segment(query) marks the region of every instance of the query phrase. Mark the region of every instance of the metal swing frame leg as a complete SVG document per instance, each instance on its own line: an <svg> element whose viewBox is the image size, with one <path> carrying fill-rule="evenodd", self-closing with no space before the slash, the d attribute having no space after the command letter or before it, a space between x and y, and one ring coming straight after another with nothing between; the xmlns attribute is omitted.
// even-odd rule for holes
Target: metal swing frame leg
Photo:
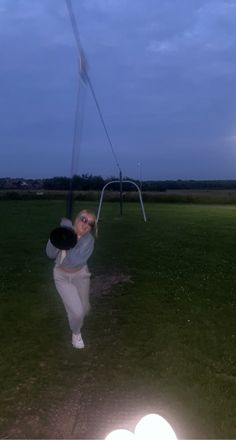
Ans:
<svg viewBox="0 0 236 440"><path fill-rule="evenodd" d="M109 186L115 183L120 183L120 180L113 180L104 185L104 186L101 193L98 210L97 213L97 222L99 222L101 211L103 200L105 189ZM142 197L141 191L139 187L135 182L128 180L123 180L123 183L129 183L135 186L139 194L139 198L144 222L147 222L147 220L146 216L143 202Z"/></svg>

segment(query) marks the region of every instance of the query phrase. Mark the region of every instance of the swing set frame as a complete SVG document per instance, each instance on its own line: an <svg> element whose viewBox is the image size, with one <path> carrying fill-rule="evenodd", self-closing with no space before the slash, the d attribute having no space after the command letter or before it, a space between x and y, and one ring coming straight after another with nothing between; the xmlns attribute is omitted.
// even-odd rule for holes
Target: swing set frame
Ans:
<svg viewBox="0 0 236 440"><path fill-rule="evenodd" d="M123 197L122 184L124 183L128 183L134 185L137 190L139 195L139 199L143 216L143 219L145 223L147 220L146 216L143 202L142 198L142 194L140 189L138 185L134 182L130 180L122 180L122 178L119 180L114 180L107 183L104 186L101 193L99 205L97 213L97 222L99 222L101 211L103 201L104 193L107 187L113 184L121 183L120 184L120 215L122 215L123 209Z"/></svg>

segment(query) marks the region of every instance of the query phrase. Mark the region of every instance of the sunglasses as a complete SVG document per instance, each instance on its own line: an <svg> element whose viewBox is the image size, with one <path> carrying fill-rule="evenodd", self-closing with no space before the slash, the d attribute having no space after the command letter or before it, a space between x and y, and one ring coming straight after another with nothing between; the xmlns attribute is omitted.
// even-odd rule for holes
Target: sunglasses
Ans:
<svg viewBox="0 0 236 440"><path fill-rule="evenodd" d="M92 228L95 226L95 222L88 220L87 217L83 216L80 216L79 218L81 222L82 222L88 225Z"/></svg>

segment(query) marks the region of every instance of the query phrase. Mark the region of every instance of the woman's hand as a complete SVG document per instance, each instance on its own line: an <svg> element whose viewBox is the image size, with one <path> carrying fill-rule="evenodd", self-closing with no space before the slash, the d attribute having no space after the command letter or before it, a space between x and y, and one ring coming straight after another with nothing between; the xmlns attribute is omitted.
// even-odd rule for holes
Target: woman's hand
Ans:
<svg viewBox="0 0 236 440"><path fill-rule="evenodd" d="M63 226L72 228L72 224L71 220L65 217L62 217L61 219L60 226Z"/></svg>

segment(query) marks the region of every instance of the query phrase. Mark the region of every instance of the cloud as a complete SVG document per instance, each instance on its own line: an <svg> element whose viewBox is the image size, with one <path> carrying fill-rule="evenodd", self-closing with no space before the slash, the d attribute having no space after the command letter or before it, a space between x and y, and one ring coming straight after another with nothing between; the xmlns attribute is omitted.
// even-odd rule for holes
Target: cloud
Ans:
<svg viewBox="0 0 236 440"><path fill-rule="evenodd" d="M2 13L0 17L0 24L1 22L0 30L1 34L8 33L18 33L18 24L29 22L33 21L39 22L44 16L45 12L45 8L43 4L38 1L30 2L23 0L13 1L15 0L1 0L0 5L0 9Z"/></svg>
<svg viewBox="0 0 236 440"><path fill-rule="evenodd" d="M176 52L193 50L199 50L209 52L221 52L227 50L234 49L236 41L236 34L235 30L236 22L236 4L230 1L223 1L215 0L206 2L201 7L193 9L190 15L191 20L187 23L183 21L183 27L176 29L168 39L163 39L153 40L148 43L147 50L154 52L164 53L174 51ZM176 11L176 21L178 21L178 11ZM176 22L172 25L176 28Z"/></svg>
<svg viewBox="0 0 236 440"><path fill-rule="evenodd" d="M167 40L157 41L156 42L155 40L150 42L147 48L148 51L154 52L165 53L169 53L174 50L175 50L175 46L173 43L173 42Z"/></svg>
<svg viewBox="0 0 236 440"><path fill-rule="evenodd" d="M219 85L219 91L228 81L233 81L236 74L235 49L236 48L236 2L219 0L207 1L200 5L196 3L189 2L192 6L188 8L188 12L185 8L181 18L179 10L171 11L175 13L175 22L169 21L167 16L165 23L168 29L168 36L158 27L153 27L153 32L146 46L146 57L147 63L157 69L157 74L159 78L168 75L172 72L176 79L184 81L186 86L189 82L197 87L201 86L206 94L209 94L205 87L212 89L211 81L222 81ZM218 91L213 91L218 95Z"/></svg>
<svg viewBox="0 0 236 440"><path fill-rule="evenodd" d="M232 144L236 145L236 135L232 134L234 135L227 136L223 138L222 139L222 140Z"/></svg>
<svg viewBox="0 0 236 440"><path fill-rule="evenodd" d="M192 28L183 34L183 38L187 45L193 46L194 45L199 45L209 51L220 51L230 49L236 42L236 33L231 34L232 26L236 26L236 4L228 1L219 1L215 0L208 2L198 9Z"/></svg>
<svg viewBox="0 0 236 440"><path fill-rule="evenodd" d="M25 46L30 47L34 41L34 48L36 51L39 46L59 46L64 45L66 46L74 44L72 32L71 32L69 19L65 5L53 2L50 3L44 0L36 0L32 1L24 0L6 0L0 0L0 11L2 8L2 13L0 16L0 35L6 38L10 41L19 36L18 44L22 43L22 50Z"/></svg>
<svg viewBox="0 0 236 440"><path fill-rule="evenodd" d="M99 12L116 14L117 12L121 12L125 10L128 6L130 1L126 0L83 0L83 7L88 10L93 10Z"/></svg>
<svg viewBox="0 0 236 440"><path fill-rule="evenodd" d="M236 2L223 0L183 0L179 2L171 0L136 0L132 2L128 0L72 0L81 38L90 66L89 72L112 140L124 162L141 160L148 163L154 178L156 163L163 165L163 177L168 174L168 159L173 156L173 166L178 157L179 168L176 172L176 177L181 177L181 165L183 157L188 153L188 166L189 176L199 156L204 157L204 147L208 152L211 145L219 145L218 154L221 158L220 144L229 145L225 139L227 133L233 133L234 107L233 97L236 92L236 65L235 61L236 45ZM2 101L1 120L1 131L17 151L24 141L39 149L45 143L63 149L67 142L62 139L62 130L71 137L77 81L77 56L74 38L64 0L0 0L0 48L2 53L0 79ZM86 106L85 143L90 155L98 158L94 163L95 173L99 163L102 170L104 161L99 162L98 146L104 146L104 159L107 151L106 141L94 103L89 91ZM90 158L86 156L85 163L90 167ZM50 135L50 129L54 139L53 143ZM54 117L60 124L53 123Z"/></svg>

